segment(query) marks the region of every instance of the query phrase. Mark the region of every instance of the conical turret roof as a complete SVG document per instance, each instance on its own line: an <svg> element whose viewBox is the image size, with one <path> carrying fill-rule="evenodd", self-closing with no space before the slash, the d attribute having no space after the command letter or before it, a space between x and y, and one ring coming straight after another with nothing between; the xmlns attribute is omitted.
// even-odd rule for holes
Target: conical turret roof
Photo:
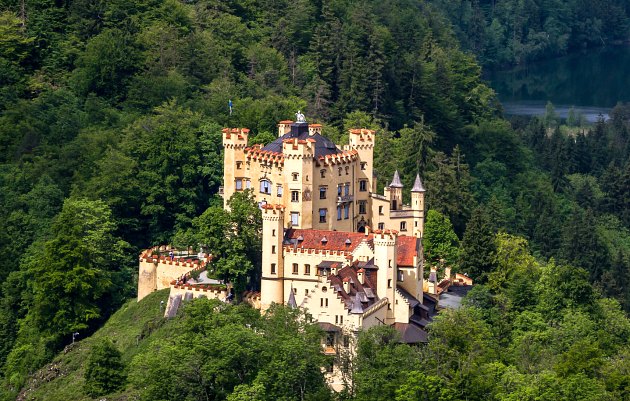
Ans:
<svg viewBox="0 0 630 401"><path fill-rule="evenodd" d="M399 176L398 170L396 170L393 177L392 181L389 186L389 187L402 188L403 186Z"/></svg>
<svg viewBox="0 0 630 401"><path fill-rule="evenodd" d="M291 287L289 298L287 302L287 304L290 308L295 309L297 308L297 303L294 294L293 288Z"/></svg>
<svg viewBox="0 0 630 401"><path fill-rule="evenodd" d="M426 191L424 187L420 178L419 174L417 174L414 184L413 188L412 188L411 192L424 192Z"/></svg>

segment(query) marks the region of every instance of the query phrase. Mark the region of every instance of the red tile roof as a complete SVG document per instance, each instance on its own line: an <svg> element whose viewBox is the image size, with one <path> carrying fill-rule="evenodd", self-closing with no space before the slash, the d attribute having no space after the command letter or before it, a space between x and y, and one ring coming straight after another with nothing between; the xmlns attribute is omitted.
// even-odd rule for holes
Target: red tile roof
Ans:
<svg viewBox="0 0 630 401"><path fill-rule="evenodd" d="M312 249L323 251L340 251L353 252L360 243L364 240L369 241L373 240L374 234L370 233L367 237L364 233L306 229L291 229L287 231L285 239L295 240L301 236L303 240L297 242L297 248ZM414 256L417 256L419 247L419 239L412 236L397 236L397 266L403 266L410 267L414 266ZM346 239L350 239L350 244L346 244ZM321 241L325 237L327 241Z"/></svg>

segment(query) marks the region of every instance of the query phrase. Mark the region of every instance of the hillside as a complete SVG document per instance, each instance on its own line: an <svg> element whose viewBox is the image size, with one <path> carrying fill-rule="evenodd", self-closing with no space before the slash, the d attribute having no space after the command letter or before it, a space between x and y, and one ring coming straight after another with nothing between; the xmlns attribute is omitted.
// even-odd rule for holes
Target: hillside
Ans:
<svg viewBox="0 0 630 401"><path fill-rule="evenodd" d="M18 396L17 400L35 400L60 401L87 400L92 398L86 395L83 388L85 366L92 348L98 341L104 338L110 338L122 353L122 359L124 363L128 364L134 356L146 348L149 342L160 336L159 332L165 321L160 310L160 302L166 302L168 297L168 290L162 290L151 294L140 302L133 299L124 304L118 311L111 316L104 326L88 338L78 337L76 344L70 344L49 363L33 374ZM127 400L131 393L123 391L117 394L108 395L107 400Z"/></svg>

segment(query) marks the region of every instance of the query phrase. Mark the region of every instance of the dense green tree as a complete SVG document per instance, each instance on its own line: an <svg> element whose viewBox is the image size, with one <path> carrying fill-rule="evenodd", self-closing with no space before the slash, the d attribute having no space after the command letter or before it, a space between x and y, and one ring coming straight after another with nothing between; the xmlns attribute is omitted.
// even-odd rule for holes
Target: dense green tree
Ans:
<svg viewBox="0 0 630 401"><path fill-rule="evenodd" d="M424 230L423 242L425 258L433 263L439 262L443 260L448 266L452 266L458 262L458 239L453 230L452 225L447 217L440 213L434 210L428 210Z"/></svg>
<svg viewBox="0 0 630 401"><path fill-rule="evenodd" d="M494 235L491 224L483 206L480 206L475 209L466 227L465 233L461 243L459 267L459 270L470 275L476 281L482 283L488 280L488 275L493 271L496 261L496 246L494 240Z"/></svg>
<svg viewBox="0 0 630 401"><path fill-rule="evenodd" d="M121 360L121 353L109 339L104 339L99 343L95 344L92 349L88 360L84 375L85 381L85 392L92 397L108 394L122 387L126 378L125 367Z"/></svg>

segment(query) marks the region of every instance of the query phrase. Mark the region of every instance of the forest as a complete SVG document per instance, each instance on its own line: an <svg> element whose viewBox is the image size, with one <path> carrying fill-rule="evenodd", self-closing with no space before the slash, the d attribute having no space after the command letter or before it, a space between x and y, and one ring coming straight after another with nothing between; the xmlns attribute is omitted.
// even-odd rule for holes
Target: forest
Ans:
<svg viewBox="0 0 630 401"><path fill-rule="evenodd" d="M353 373L357 387L339 397L362 399L601 400L630 398L627 313L630 309L630 105L620 104L594 125L582 125L578 118L560 120L551 108L544 118L504 120L498 99L481 77L481 65L516 63L627 37L627 2L535 1L472 2L340 0L254 1L178 0L0 0L0 219L4 222L0 237L0 393L3 399L14 399L30 377L72 342L74 332L87 339L134 295L138 251L146 247L190 238L191 230L220 240L221 231L203 230L209 222L239 217L221 215L217 194L222 178L221 127L250 127L253 140L263 143L274 137L276 123L303 109L309 122L323 122L325 136L344 143L346 128L365 127L377 130L375 165L381 187L397 168L407 189L418 171L428 191L425 249L428 264L444 259L457 271L469 273L479 283L464 309L443 314L431 327L429 345L415 350L396 343L394 334L381 329L362 337ZM295 387L303 390L302 399L330 398L316 372L311 383L270 391L274 384L257 375L288 366L263 353L249 372L231 371L239 361L225 361L232 377L221 381L203 366L179 374L183 388L201 388L200 393L163 394L166 399L265 399L297 399ZM142 390L136 378L175 357L166 349L140 367L127 352L134 346L114 338L94 346L94 357L113 362L112 387L88 379L105 375L84 367L86 387L80 386L76 399L129 390L142 399L156 399L153 392L171 386L173 381L158 381ZM195 348L204 353L225 326L245 335L242 313L256 324L272 324L250 311L236 310L215 326L197 327L194 319L159 324L178 333L169 340L174 350ZM161 346L150 335L138 341L137 347ZM213 306L192 304L190 317L207 310ZM313 353L304 369L325 363ZM255 347L268 347L278 339L259 339ZM535 49L536 37L551 41ZM495 30L503 35L493 39L486 34Z"/></svg>

